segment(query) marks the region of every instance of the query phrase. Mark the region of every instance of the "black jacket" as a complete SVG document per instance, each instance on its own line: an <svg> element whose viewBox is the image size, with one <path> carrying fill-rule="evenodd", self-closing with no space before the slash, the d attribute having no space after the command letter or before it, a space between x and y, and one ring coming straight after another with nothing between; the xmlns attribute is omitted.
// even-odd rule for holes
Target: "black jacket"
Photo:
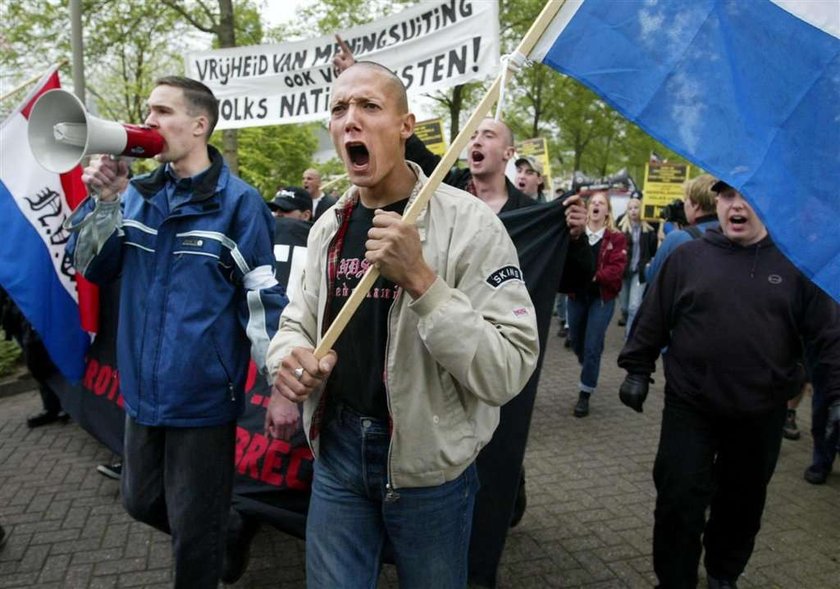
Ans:
<svg viewBox="0 0 840 589"><path fill-rule="evenodd" d="M337 202L337 199L325 195L318 203L314 212L312 220L313 224L321 216L331 207Z"/></svg>
<svg viewBox="0 0 840 589"><path fill-rule="evenodd" d="M668 346L664 359L667 398L677 399L700 410L731 416L760 413L776 408L798 393L804 380L802 361L802 340L813 346L819 363L814 375L815 386L822 386L830 399L840 398L840 306L811 282L783 256L769 237L749 247L742 247L728 240L719 229L709 229L702 237L682 245L671 254L656 277L642 303L631 335L618 359L619 366L632 373L652 373L660 350Z"/></svg>
<svg viewBox="0 0 840 589"><path fill-rule="evenodd" d="M574 241L570 241L558 291L566 292L588 283L592 278L595 272L596 261L585 239L579 239ZM431 176L441 157L428 150L425 145L415 134L406 141L405 158L418 164L427 176ZM505 181L508 194L508 200L499 212L500 214L526 207L540 204L515 187L506 176ZM444 179L445 184L467 191L472 179L470 169L453 168Z"/></svg>
<svg viewBox="0 0 840 589"><path fill-rule="evenodd" d="M639 282L643 284L646 282L646 278L645 267L655 255L658 245L658 239L656 230L651 230L646 232L640 232L639 236L640 254L636 270L639 274ZM634 273L630 266L634 244L632 230L624 233L627 246L627 265L625 269L624 277L628 278Z"/></svg>

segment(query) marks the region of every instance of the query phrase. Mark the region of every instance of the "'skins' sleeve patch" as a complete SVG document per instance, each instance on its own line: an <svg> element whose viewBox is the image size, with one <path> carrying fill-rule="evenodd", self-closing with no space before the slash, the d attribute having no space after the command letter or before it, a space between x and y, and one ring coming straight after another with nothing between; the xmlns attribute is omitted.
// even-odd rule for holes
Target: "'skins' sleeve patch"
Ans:
<svg viewBox="0 0 840 589"><path fill-rule="evenodd" d="M486 282L493 288L499 288L505 283L511 281L523 281L521 270L517 266L509 265L496 270L486 278Z"/></svg>

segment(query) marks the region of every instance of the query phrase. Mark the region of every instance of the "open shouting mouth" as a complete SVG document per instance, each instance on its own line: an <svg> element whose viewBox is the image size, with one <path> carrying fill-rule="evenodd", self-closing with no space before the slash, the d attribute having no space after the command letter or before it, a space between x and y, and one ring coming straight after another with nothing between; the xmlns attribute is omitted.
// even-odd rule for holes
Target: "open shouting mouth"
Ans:
<svg viewBox="0 0 840 589"><path fill-rule="evenodd" d="M346 142L345 147L351 166L354 170L361 170L367 167L370 161L370 156L367 148L362 142Z"/></svg>

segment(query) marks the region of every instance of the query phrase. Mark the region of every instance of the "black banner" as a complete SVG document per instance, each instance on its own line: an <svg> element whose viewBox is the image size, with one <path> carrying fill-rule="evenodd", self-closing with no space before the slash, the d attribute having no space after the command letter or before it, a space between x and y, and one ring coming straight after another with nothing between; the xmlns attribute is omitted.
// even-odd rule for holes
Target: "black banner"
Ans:
<svg viewBox="0 0 840 589"><path fill-rule="evenodd" d="M494 586L517 491L557 285L561 274L568 241L563 209L558 201L499 215L518 249L521 269L536 309L541 349L537 369L521 393L501 409L501 420L492 440L479 455L478 466L481 488L477 498L470 552L470 581L486 586ZM252 363L246 388L246 410L237 427L234 503L237 509L298 537L304 536L313 458L301 430L288 442L266 438L263 432L265 411L270 393L268 383L258 375ZM112 284L102 289L99 333L90 350L85 375L81 384L75 387L57 376L54 384L64 407L81 426L117 454L122 455L124 414L116 360L116 343L119 284ZM294 296L305 255L309 224L291 219L279 219L275 238L278 280L287 282L290 296Z"/></svg>
<svg viewBox="0 0 840 589"><path fill-rule="evenodd" d="M523 390L516 397L501 408L500 422L491 441L481 452L477 460L478 471L481 487L476 500L469 556L469 579L472 584L488 587L496 587L498 568L516 500L532 415L556 293L565 261L568 241L564 210L559 199L546 204L522 208L499 215L517 249L522 272L536 310L540 348L537 367Z"/></svg>

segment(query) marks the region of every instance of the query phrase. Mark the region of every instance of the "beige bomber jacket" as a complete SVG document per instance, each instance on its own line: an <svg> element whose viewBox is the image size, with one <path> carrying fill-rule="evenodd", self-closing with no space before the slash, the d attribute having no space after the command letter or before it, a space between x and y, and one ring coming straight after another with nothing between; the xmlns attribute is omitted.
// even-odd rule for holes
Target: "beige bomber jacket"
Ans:
<svg viewBox="0 0 840 589"><path fill-rule="evenodd" d="M492 210L471 194L441 184L417 220L425 260L439 276L423 296L414 301L405 291L398 293L390 313L388 347L386 354L386 387L392 423L388 476L390 488L432 486L457 478L474 460L482 447L489 441L499 421L499 406L510 400L525 386L536 365L539 349L535 310L519 271L517 252L504 227ZM320 339L327 296L327 250L340 225L338 217L348 199L359 198L353 186L329 213L323 215L310 231L307 248L307 259L299 293L283 312L279 329L268 348L267 365L273 380L282 359L296 346L315 347ZM318 455L318 424L312 418L323 396L319 390L304 402L304 429L314 454ZM408 161L419 180L413 195L427 179L418 166Z"/></svg>

